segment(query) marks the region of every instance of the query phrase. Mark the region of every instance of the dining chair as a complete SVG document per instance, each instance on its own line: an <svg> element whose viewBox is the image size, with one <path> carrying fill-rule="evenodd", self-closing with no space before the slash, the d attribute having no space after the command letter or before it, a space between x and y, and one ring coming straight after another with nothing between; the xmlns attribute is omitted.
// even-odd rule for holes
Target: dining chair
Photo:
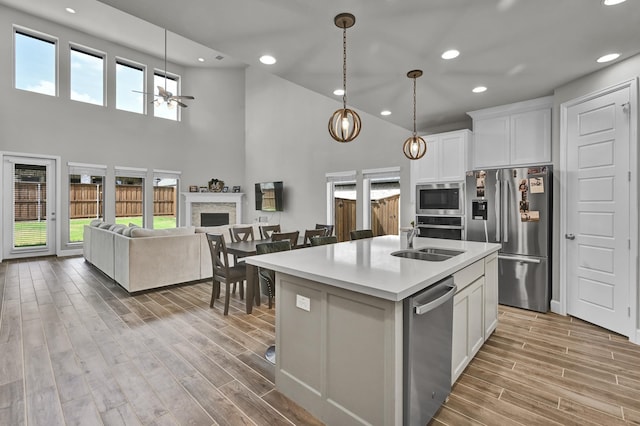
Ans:
<svg viewBox="0 0 640 426"><path fill-rule="evenodd" d="M306 247L311 245L311 238L313 237L322 236L326 236L326 229L311 229L305 230L303 245Z"/></svg>
<svg viewBox="0 0 640 426"><path fill-rule="evenodd" d="M272 241L280 241L287 240L290 242L291 246L292 249L297 247L297 244L299 235L299 231L294 231L292 232L278 233L276 232L272 233L271 238Z"/></svg>
<svg viewBox="0 0 640 426"><path fill-rule="evenodd" d="M229 230L230 235L233 242L250 241L254 240L253 227L249 226L243 227L238 226L236 227L230 227Z"/></svg>
<svg viewBox="0 0 640 426"><path fill-rule="evenodd" d="M263 225L259 226L259 228L261 239L267 239L271 238L271 234L274 232L281 232L281 228L279 224L275 225Z"/></svg>
<svg viewBox="0 0 640 426"><path fill-rule="evenodd" d="M211 309L214 305L214 301L220 294L220 286L223 282L226 286L224 311L224 315L228 315L230 296L230 285L238 283L240 290L240 296L243 297L244 293L243 281L246 281L246 265L243 263L230 266L225 241L223 235L219 234L210 234L206 234L211 256L213 273L212 280L212 292L210 304Z"/></svg>
<svg viewBox="0 0 640 426"><path fill-rule="evenodd" d="M315 229L325 229L326 233L324 234L327 236L329 236L333 235L334 227L334 225L324 224L316 224L315 227Z"/></svg>
<svg viewBox="0 0 640 426"><path fill-rule="evenodd" d="M258 268L258 275L261 291L264 294L268 297L268 306L270 310L272 307L272 302L275 295L275 271L265 268ZM258 255L283 251L291 250L291 243L287 240L283 240L281 241L275 241L264 243L260 243L256 245L256 254ZM276 345L270 345L265 352L265 358L274 365L276 362Z"/></svg>
<svg viewBox="0 0 640 426"><path fill-rule="evenodd" d="M338 236L315 236L311 238L311 246L317 246L329 244L333 244L338 242L337 237Z"/></svg>
<svg viewBox="0 0 640 426"><path fill-rule="evenodd" d="M353 240L363 239L368 238L372 238L373 236L373 231L370 229L363 229L361 230L354 230L350 231L350 239Z"/></svg>

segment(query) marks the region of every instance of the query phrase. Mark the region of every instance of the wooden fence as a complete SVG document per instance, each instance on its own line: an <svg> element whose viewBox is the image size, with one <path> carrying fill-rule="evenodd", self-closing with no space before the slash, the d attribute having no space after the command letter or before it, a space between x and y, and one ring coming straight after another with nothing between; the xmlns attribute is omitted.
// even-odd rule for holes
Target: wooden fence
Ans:
<svg viewBox="0 0 640 426"><path fill-rule="evenodd" d="M398 225L399 221L399 201L400 195L395 195L385 198L371 201L371 226L374 236L385 235L398 235L399 231ZM337 198L335 200L335 213L336 235L339 241L346 241L350 240L350 231L356 229L356 200Z"/></svg>
<svg viewBox="0 0 640 426"><path fill-rule="evenodd" d="M26 183L16 183L15 192L15 221L28 221L43 218L46 211L46 187L42 184ZM71 219L98 217L98 213L103 211L103 189L101 184L70 184L69 201L69 215ZM131 217L142 216L143 202L143 188L139 186L116 185L116 217ZM176 216L177 191L175 187L154 187L154 216Z"/></svg>

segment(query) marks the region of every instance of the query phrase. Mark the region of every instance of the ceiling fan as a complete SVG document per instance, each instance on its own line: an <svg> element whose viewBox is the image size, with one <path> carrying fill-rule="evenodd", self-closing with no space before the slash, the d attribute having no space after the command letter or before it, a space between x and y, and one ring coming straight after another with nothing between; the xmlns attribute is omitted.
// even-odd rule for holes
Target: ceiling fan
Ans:
<svg viewBox="0 0 640 426"><path fill-rule="evenodd" d="M164 81L165 83L164 87L157 85L158 92L157 94L153 93L155 99L150 103L154 103L159 107L163 102L166 103L168 108L171 109L177 105L185 108L189 106L181 101L185 99L193 100L196 97L189 95L175 95L171 92L167 90L167 31L165 27L164 32ZM148 94L153 94L150 93L133 90L134 92Z"/></svg>

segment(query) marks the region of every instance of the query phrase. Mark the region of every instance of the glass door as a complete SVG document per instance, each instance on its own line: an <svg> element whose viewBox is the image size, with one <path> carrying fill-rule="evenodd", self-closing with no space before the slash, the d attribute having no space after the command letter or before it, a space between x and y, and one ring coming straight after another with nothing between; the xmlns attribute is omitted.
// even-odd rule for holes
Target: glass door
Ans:
<svg viewBox="0 0 640 426"><path fill-rule="evenodd" d="M5 156L3 161L4 189L3 224L4 233L4 258L44 255L52 255L56 253L55 234L55 160L32 157Z"/></svg>

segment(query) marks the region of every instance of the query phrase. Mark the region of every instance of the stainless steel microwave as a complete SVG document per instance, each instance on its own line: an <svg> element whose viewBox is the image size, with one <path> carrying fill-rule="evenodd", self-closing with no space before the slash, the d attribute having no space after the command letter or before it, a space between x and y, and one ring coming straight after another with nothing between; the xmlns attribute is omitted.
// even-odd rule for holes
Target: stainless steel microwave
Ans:
<svg viewBox="0 0 640 426"><path fill-rule="evenodd" d="M450 183L436 183L420 184L416 186L416 213L430 215L464 215L464 184L460 182L452 182Z"/></svg>

